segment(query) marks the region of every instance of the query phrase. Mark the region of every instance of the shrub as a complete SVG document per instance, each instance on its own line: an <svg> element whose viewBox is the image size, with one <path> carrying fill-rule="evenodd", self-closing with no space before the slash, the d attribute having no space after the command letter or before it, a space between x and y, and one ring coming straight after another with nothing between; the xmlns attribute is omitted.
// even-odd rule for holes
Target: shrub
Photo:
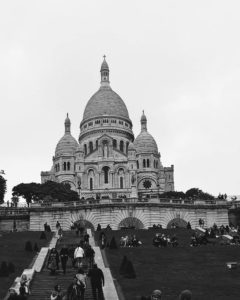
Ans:
<svg viewBox="0 0 240 300"><path fill-rule="evenodd" d="M7 263L4 261L1 263L0 272L0 277L7 277L9 274Z"/></svg>
<svg viewBox="0 0 240 300"><path fill-rule="evenodd" d="M125 268L128 260L126 254L123 258L123 259L120 266L119 273L122 275L124 275L125 271Z"/></svg>
<svg viewBox="0 0 240 300"><path fill-rule="evenodd" d="M39 250L39 248L36 242L34 245L33 251L34 250L36 252L40 251Z"/></svg>
<svg viewBox="0 0 240 300"><path fill-rule="evenodd" d="M32 252L33 250L31 241L27 241L25 245L25 251Z"/></svg>
<svg viewBox="0 0 240 300"><path fill-rule="evenodd" d="M118 248L117 245L114 235L111 240L109 245L109 249L117 249Z"/></svg>
<svg viewBox="0 0 240 300"><path fill-rule="evenodd" d="M44 231L42 231L40 237L40 239L47 239L46 235Z"/></svg>
<svg viewBox="0 0 240 300"><path fill-rule="evenodd" d="M125 270L123 271L125 271L123 275L126 279L127 278L131 279L136 278L136 274L132 263L131 261L127 260L127 262L125 266Z"/></svg>
<svg viewBox="0 0 240 300"><path fill-rule="evenodd" d="M13 263L11 262L9 262L8 265L8 270L9 274L16 272L15 271L15 267Z"/></svg>

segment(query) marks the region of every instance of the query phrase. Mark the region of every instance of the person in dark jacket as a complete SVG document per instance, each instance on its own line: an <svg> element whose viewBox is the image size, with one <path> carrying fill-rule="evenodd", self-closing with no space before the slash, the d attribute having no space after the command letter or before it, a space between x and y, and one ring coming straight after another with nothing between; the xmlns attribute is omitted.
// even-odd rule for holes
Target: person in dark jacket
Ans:
<svg viewBox="0 0 240 300"><path fill-rule="evenodd" d="M103 273L101 269L97 267L97 264L93 264L93 268L91 269L90 270L87 275L90 277L91 284L93 293L94 300L98 299L100 300L104 300L103 292L102 288L104 285L104 277ZM97 296L98 293L98 298Z"/></svg>
<svg viewBox="0 0 240 300"><path fill-rule="evenodd" d="M73 281L68 288L67 293L67 300L80 300L81 298L81 291L80 287L77 283L77 278L75 277L74 276Z"/></svg>
<svg viewBox="0 0 240 300"><path fill-rule="evenodd" d="M66 266L69 254L69 251L66 245L64 245L61 249L59 254L60 254L61 263L64 275L65 273L66 275Z"/></svg>

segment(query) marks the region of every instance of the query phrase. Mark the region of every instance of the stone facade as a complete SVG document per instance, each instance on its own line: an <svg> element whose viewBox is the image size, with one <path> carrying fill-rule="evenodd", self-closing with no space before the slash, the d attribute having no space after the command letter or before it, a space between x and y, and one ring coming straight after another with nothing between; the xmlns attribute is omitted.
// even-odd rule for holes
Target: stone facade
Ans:
<svg viewBox="0 0 240 300"><path fill-rule="evenodd" d="M56 146L55 154L53 158L53 164L50 171L41 173L41 179L42 183L50 180L58 182L69 183L72 189L78 192L81 198L85 200L89 199L142 198L148 197L151 195L158 195L166 191L174 191L174 170L173 165L170 167L163 167L156 142L147 129L147 119L144 113L141 118L141 131L135 140L132 128L132 123L129 117L127 108L123 100L111 89L109 79L109 67L104 57L100 72L101 74L101 85L98 91L91 97L86 106L82 120L80 124L80 133L78 141L71 135L71 124L68 114L65 123L65 133Z"/></svg>

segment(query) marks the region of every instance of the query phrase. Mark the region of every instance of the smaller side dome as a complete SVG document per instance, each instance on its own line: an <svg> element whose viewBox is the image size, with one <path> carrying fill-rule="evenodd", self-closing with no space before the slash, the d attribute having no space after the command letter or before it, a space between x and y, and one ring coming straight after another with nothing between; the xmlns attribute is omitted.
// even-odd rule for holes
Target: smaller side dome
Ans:
<svg viewBox="0 0 240 300"><path fill-rule="evenodd" d="M64 123L65 127L65 133L63 137L61 138L57 144L55 151L55 155L56 157L64 154L73 156L77 149L79 144L78 143L75 138L71 135L71 123L67 113L67 116Z"/></svg>
<svg viewBox="0 0 240 300"><path fill-rule="evenodd" d="M157 144L155 140L149 132L148 134L147 127L147 119L143 110L143 113L141 119L141 132L137 137L134 142L134 145L136 149L137 154L145 153L150 154L158 154L158 149Z"/></svg>

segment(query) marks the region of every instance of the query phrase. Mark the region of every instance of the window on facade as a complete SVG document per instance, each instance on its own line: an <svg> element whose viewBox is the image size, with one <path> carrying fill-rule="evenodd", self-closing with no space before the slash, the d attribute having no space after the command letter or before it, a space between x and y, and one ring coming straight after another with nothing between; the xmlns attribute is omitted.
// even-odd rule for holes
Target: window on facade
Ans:
<svg viewBox="0 0 240 300"><path fill-rule="evenodd" d="M129 142L126 142L126 154L128 151Z"/></svg>
<svg viewBox="0 0 240 300"><path fill-rule="evenodd" d="M119 121L119 124L122 125L123 125L123 121Z"/></svg>
<svg viewBox="0 0 240 300"><path fill-rule="evenodd" d="M139 169L139 161L137 159L137 169Z"/></svg>
<svg viewBox="0 0 240 300"><path fill-rule="evenodd" d="M147 161L147 167L150 167L150 163L148 158Z"/></svg>
<svg viewBox="0 0 240 300"><path fill-rule="evenodd" d="M92 153L93 151L93 144L91 140L89 143L89 152Z"/></svg>
<svg viewBox="0 0 240 300"><path fill-rule="evenodd" d="M84 152L86 156L87 154L87 146L88 145L84 144Z"/></svg>
<svg viewBox="0 0 240 300"><path fill-rule="evenodd" d="M93 178L90 178L89 183L90 190L93 190Z"/></svg>
<svg viewBox="0 0 240 300"><path fill-rule="evenodd" d="M87 123L85 126L84 124L84 129L88 128L87 127Z"/></svg>
<svg viewBox="0 0 240 300"><path fill-rule="evenodd" d="M113 148L117 148L117 140L115 138L113 141Z"/></svg>
<svg viewBox="0 0 240 300"><path fill-rule="evenodd" d="M128 127L129 127L128 123L125 123L125 126Z"/></svg>
<svg viewBox="0 0 240 300"><path fill-rule="evenodd" d="M158 161L156 161L156 168L158 168Z"/></svg>
<svg viewBox="0 0 240 300"><path fill-rule="evenodd" d="M120 151L124 152L124 142L122 141L120 141Z"/></svg>
<svg viewBox="0 0 240 300"><path fill-rule="evenodd" d="M64 162L63 166L63 170L66 171L66 162Z"/></svg>
<svg viewBox="0 0 240 300"><path fill-rule="evenodd" d="M67 162L67 170L70 170L70 162Z"/></svg>
<svg viewBox="0 0 240 300"><path fill-rule="evenodd" d="M144 158L143 160L143 166L145 169L146 166L146 162Z"/></svg>
<svg viewBox="0 0 240 300"><path fill-rule="evenodd" d="M104 168L103 166L104 178L104 182L106 185L109 181L109 167L105 166Z"/></svg>
<svg viewBox="0 0 240 300"><path fill-rule="evenodd" d="M98 149L98 140L96 140L96 149Z"/></svg>
<svg viewBox="0 0 240 300"><path fill-rule="evenodd" d="M120 189L123 189L123 177L120 177Z"/></svg>

